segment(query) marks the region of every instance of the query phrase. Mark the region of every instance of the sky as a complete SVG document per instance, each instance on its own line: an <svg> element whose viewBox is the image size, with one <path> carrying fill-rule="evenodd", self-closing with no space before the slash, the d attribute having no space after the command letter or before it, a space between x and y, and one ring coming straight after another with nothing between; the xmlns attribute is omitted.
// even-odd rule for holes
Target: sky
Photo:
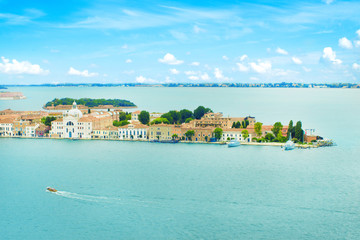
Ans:
<svg viewBox="0 0 360 240"><path fill-rule="evenodd" d="M166 1L74 0L0 0L0 84L89 83L205 83L213 82L248 83L296 82L305 83L334 83L339 82L360 83L360 1L323 0L301 1L276 0L226 1Z"/></svg>

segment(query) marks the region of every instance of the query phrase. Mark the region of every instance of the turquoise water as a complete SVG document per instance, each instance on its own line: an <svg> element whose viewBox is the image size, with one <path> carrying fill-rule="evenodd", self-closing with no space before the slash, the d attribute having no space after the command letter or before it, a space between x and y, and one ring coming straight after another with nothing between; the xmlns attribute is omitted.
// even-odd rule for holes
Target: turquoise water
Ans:
<svg viewBox="0 0 360 240"><path fill-rule="evenodd" d="M136 88L20 88L29 99L18 101L0 101L0 108L27 109L37 109L53 95L75 97L120 97L133 101L142 109L161 111L183 107L193 108L201 104L234 116L255 115L259 121L269 124L277 121L302 120L305 127L316 128L317 133L335 140L337 147L304 150L284 151L276 147L243 146L229 149L224 146L189 144L166 144L85 140L81 141L38 139L0 139L0 239L359 239L360 233L360 132L358 125L360 118L358 107L360 96L357 90L327 89L200 89ZM61 191L55 194L44 191L47 186L55 187Z"/></svg>

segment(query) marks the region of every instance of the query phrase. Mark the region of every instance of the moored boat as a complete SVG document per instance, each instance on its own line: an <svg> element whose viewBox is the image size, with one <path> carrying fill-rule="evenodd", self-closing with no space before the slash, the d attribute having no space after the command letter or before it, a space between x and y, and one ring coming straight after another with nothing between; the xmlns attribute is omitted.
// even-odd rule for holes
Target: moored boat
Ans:
<svg viewBox="0 0 360 240"><path fill-rule="evenodd" d="M231 140L228 145L228 147L236 147L240 146L240 142L235 140Z"/></svg>
<svg viewBox="0 0 360 240"><path fill-rule="evenodd" d="M291 140L289 140L285 143L284 148L286 150L293 150L295 147L295 143Z"/></svg>

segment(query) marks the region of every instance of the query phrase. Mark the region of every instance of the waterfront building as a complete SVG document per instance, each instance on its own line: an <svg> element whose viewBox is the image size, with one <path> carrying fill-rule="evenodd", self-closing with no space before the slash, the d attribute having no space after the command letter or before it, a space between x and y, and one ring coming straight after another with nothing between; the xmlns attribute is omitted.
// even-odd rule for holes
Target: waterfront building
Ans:
<svg viewBox="0 0 360 240"><path fill-rule="evenodd" d="M49 130L52 128L49 126L47 126L43 124L39 124L39 125L35 130L35 136L38 137L45 137L48 132L49 134Z"/></svg>
<svg viewBox="0 0 360 240"><path fill-rule="evenodd" d="M80 138L91 139L91 134L93 129L103 128L108 126L112 126L113 118L110 112L102 113L97 113L93 115L89 115L83 116L83 113L79 110L77 108L76 102L74 102L71 110L65 111L63 114L63 118L53 121L50 133L50 137L65 138Z"/></svg>
<svg viewBox="0 0 360 240"><path fill-rule="evenodd" d="M181 137L179 134L179 137L188 141L190 141L190 139L188 139L185 133L190 130L193 130L194 132L194 136L191 137L191 141L198 142L208 142L212 138L213 132L215 128L213 127L208 126L206 127L194 127L184 124L181 128Z"/></svg>
<svg viewBox="0 0 360 240"><path fill-rule="evenodd" d="M13 136L26 136L26 126L28 126L32 123L28 120L23 120L19 119L21 120L16 120L14 121L13 132Z"/></svg>
<svg viewBox="0 0 360 240"><path fill-rule="evenodd" d="M138 117L141 112L142 111L138 110L131 113L131 120L134 121L139 121L138 118Z"/></svg>
<svg viewBox="0 0 360 240"><path fill-rule="evenodd" d="M14 133L13 132L14 119L0 119L0 136L13 136Z"/></svg>
<svg viewBox="0 0 360 240"><path fill-rule="evenodd" d="M173 127L172 125L162 124L153 124L155 125L151 125L149 128L148 134L149 140L159 140L161 141L166 140L170 140L172 139Z"/></svg>
<svg viewBox="0 0 360 240"><path fill-rule="evenodd" d="M124 140L144 140L148 139L148 136L149 126L138 123L130 123L130 124L123 126L122 126L118 128L119 134L119 139Z"/></svg>
<svg viewBox="0 0 360 240"><path fill-rule="evenodd" d="M245 139L243 136L242 131L245 130L245 129L240 129L233 128L229 129L224 129L222 134L221 141L228 141L233 140L242 142L246 141L247 142L251 142L252 140L253 132L251 131L249 132L249 129L246 129L249 133L249 136Z"/></svg>
<svg viewBox="0 0 360 240"><path fill-rule="evenodd" d="M37 123L33 123L25 127L25 136L28 137L35 137L36 135L35 131L37 130L35 129L41 125Z"/></svg>
<svg viewBox="0 0 360 240"><path fill-rule="evenodd" d="M93 139L118 139L119 137L118 132L118 128L114 126L108 126L108 127L93 129L91 137Z"/></svg>
<svg viewBox="0 0 360 240"><path fill-rule="evenodd" d="M210 112L212 113L207 113L200 119L196 119L190 122L191 123L193 127L204 127L223 128L221 129L227 128L231 128L233 124L233 123L240 122L248 120L249 121L249 125L254 125L256 122L255 118L250 116L243 118L245 117L223 117L223 113L214 113Z"/></svg>

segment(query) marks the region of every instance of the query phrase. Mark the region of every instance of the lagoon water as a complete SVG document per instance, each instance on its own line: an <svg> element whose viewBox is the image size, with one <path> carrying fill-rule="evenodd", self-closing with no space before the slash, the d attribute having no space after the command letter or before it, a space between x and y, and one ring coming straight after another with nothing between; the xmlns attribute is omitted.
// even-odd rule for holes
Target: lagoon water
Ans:
<svg viewBox="0 0 360 240"><path fill-rule="evenodd" d="M141 109L163 112L168 110L186 108L193 109L201 104L231 116L252 115L265 124L302 120L304 128L315 128L318 135L333 139L337 143L336 147L284 152L281 148L273 147L243 146L230 149L224 146L196 144L163 144L115 141L83 140L18 139L0 138L0 239L360 239L360 114L359 110L360 92L354 89L263 89L223 88L128 88L124 87L102 88L67 87L61 88L23 87L8 89L12 91L22 91L28 99L16 101L0 101L0 110L8 108L19 110L40 110L44 103L56 97L90 97L121 98L133 101ZM44 191L48 185L60 190L57 194Z"/></svg>

